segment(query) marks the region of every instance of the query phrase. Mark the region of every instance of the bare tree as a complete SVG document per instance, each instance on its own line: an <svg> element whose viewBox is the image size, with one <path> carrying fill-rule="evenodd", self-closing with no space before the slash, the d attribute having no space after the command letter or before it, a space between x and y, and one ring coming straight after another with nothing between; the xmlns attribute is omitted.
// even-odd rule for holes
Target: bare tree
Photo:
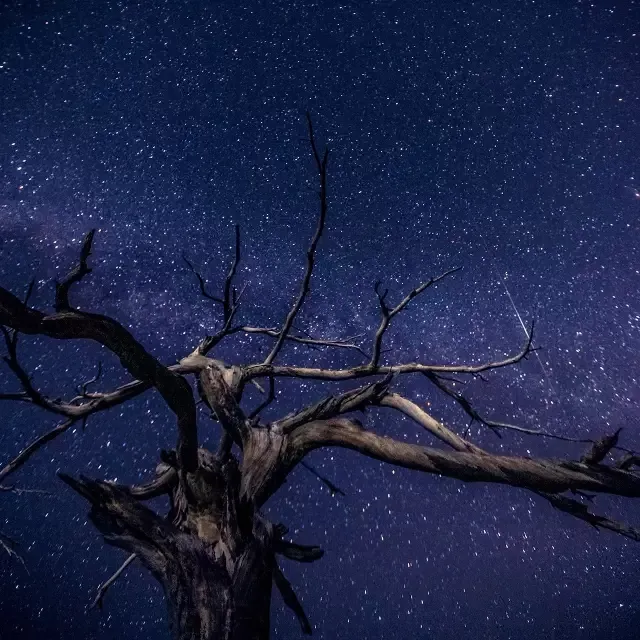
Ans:
<svg viewBox="0 0 640 640"><path fill-rule="evenodd" d="M29 306L30 287L25 300L0 287L0 318L6 346L5 361L20 383L20 390L3 393L2 399L32 403L60 417L60 424L29 444L0 469L0 485L51 440L95 414L124 403L154 387L175 417L177 442L173 450L161 452L155 476L140 487L60 474L60 478L91 504L90 518L107 542L129 553L125 563L99 590L93 605L101 604L106 591L132 562L138 561L156 577L165 591L173 637L183 640L263 640L269 637L271 592L273 583L299 620L304 633L311 634L311 626L291 586L278 565L278 555L302 562L317 561L323 550L288 540L286 526L269 521L260 510L298 464L307 466L334 492L341 491L304 461L306 454L321 447L343 447L390 464L469 482L501 483L536 493L557 508L588 523L639 541L639 530L590 511L591 492L640 498L640 476L632 471L639 459L630 451L617 464L604 462L617 444L618 432L599 441L577 440L592 445L581 460L559 460L492 454L451 429L393 388L398 376L420 373L428 384L451 399L469 418L497 434L510 430L534 436L570 440L545 431L524 428L484 418L459 391L456 380L516 365L533 352L533 326L524 345L513 356L479 365L466 364L390 363L383 358L383 340L390 323L416 297L458 270L454 268L417 286L394 306L379 283L374 286L380 309L380 323L367 349L352 340L332 340L310 336L294 330L296 319L305 302L327 213L327 150L318 150L311 119L307 114L309 140L319 182L319 220L309 248L300 289L281 327L254 327L235 322L241 298L235 282L241 255L240 229L236 228L235 253L220 296L210 294L205 281L185 256L186 263L197 277L202 295L221 307L222 329L206 337L176 365L166 367L144 349L125 327L108 317L73 307L69 294L91 271L89 264L94 232L84 237L77 266L56 286L55 311L49 314ZM52 399L36 387L18 359L19 334L43 335L57 340L88 339L100 343L117 356L134 380L112 391L94 391L101 372L80 386L71 400ZM353 381L351 390L326 395L311 405L267 423L260 415L273 400L278 379L294 377L326 383ZM388 407L410 418L447 449L412 444L376 434L354 417L356 411ZM364 362L352 368L319 368L277 364L286 340L314 347L357 350ZM248 365L228 364L212 355L217 344L236 333L261 334L273 344L264 361ZM216 452L199 447L196 392L223 429ZM249 383L261 388L266 397L259 406L248 410L244 391ZM167 494L171 507L165 516L152 511L144 501ZM0 543L13 553L12 545L3 537Z"/></svg>

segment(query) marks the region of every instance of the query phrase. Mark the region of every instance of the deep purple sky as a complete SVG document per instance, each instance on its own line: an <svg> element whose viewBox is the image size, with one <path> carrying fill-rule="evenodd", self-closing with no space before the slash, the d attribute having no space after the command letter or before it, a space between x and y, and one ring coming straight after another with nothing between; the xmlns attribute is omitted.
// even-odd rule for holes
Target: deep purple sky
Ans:
<svg viewBox="0 0 640 640"><path fill-rule="evenodd" d="M387 361L468 362L500 357L521 347L524 335L499 279L503 277L525 322L536 318L546 377L536 359L469 384L467 394L486 415L577 437L598 437L621 425L624 446L640 448L637 359L640 348L639 252L640 182L640 7L636 1L521 0L517 2L295 1L129 2L0 0L0 283L18 294L36 277L35 305L50 309L54 278L74 264L81 235L96 226L94 272L72 294L77 305L117 317L163 362L174 363L217 326L218 311L201 298L180 254L184 250L213 284L220 287L231 256L234 222L241 224L244 244L240 282L248 284L242 318L256 325L279 325L298 287L318 208L303 116L311 109L319 138L331 146L329 219L301 328L322 336L372 335L379 317L372 283L382 279L394 302L426 278L458 265L464 269L414 303L394 324L385 342ZM321 640L400 639L637 640L639 623L640 546L573 520L517 489L461 483L391 468L344 451L315 452L310 460L348 494L334 499L307 470L298 469L266 511L287 524L298 541L323 545L327 555L312 566L284 565ZM28 570L0 554L0 639L167 638L163 597L151 578L134 565L106 598L104 612L84 612L96 588L124 559L122 552L106 546L86 519L87 506L55 478L55 470L132 482L150 477L160 450L175 442L172 417L154 393L90 420L86 431L69 432L33 458L11 481L22 487L52 489L52 496L1 494L0 530L19 540ZM62 343L24 337L20 353L38 385L50 395L71 398L76 384L92 376L100 359L105 364L104 390L128 380L115 359L89 343ZM0 405L0 465L55 422L52 417L25 405ZM493 450L577 458L581 448L507 435L501 440L474 429L478 442ZM418 378L398 385L461 433L467 419ZM433 444L420 428L387 412L369 413L366 426L414 442ZM326 394L326 387L283 382L272 417ZM231 342L217 353L242 364L266 356L268 339ZM355 355L288 349L279 361L355 365ZM276 595L273 610L276 639L300 638L299 626ZM597 510L640 524L640 504L598 497ZM201 436L212 447L216 431L202 417ZM18 388L6 368L1 369L0 390Z"/></svg>

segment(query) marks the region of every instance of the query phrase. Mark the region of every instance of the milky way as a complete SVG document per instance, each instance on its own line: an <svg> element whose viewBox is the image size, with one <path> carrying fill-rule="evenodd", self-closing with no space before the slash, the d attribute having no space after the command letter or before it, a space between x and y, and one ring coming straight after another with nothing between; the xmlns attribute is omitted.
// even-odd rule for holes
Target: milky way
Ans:
<svg viewBox="0 0 640 640"><path fill-rule="evenodd" d="M458 265L462 270L426 293L397 317L385 341L387 362L480 362L518 351L525 337L503 285L504 281L525 324L537 319L536 339L546 374L536 359L468 383L465 393L487 416L574 437L598 437L620 426L623 446L640 449L637 355L640 351L639 249L640 189L640 7L637 2L468 1L272 2L3 1L0 6L0 283L19 295L36 278L35 306L51 309L54 279L72 267L84 232L97 228L92 274L73 290L74 304L118 318L158 358L171 365L220 324L218 310L199 295L197 283L182 259L183 251L214 287L221 287L233 252L233 224L242 226L243 319L257 326L279 326L298 288L317 215L315 176L306 138L304 111L311 111L320 143L329 145L329 218L300 329L330 338L361 334L365 348L379 320L373 284L381 280L395 302L425 279ZM320 639L372 638L636 639L640 615L637 594L640 547L557 512L547 503L510 487L471 485L385 466L343 450L313 452L309 460L347 494L334 497L302 467L266 508L270 516L287 524L296 540L325 547L325 558L311 566L284 565ZM108 595L103 612L84 613L96 587L125 559L121 552L104 544L86 518L87 506L54 478L56 470L133 483L150 477L161 450L176 440L171 417L157 395L147 394L52 442L11 480L21 487L49 489L53 494L2 494L0 530L19 541L27 567L0 555L0 638L168 638L163 598L153 579L134 565ZM129 380L115 359L94 345L23 337L20 355L38 386L54 397L70 398L103 361L105 390ZM55 424L53 417L25 404L1 404L0 463ZM475 440L495 452L579 458L580 446L506 434L500 439L473 426ZM417 378L400 383L400 388L462 434L467 417ZM413 442L432 444L419 427L384 410L365 415L367 427ZM281 362L353 366L358 354L286 347ZM322 396L327 390L312 384L282 383L274 417ZM243 363L266 357L269 340L232 340L217 352L225 361ZM638 525L640 506L632 501L598 497L597 509ZM276 595L273 607L275 638L298 638L298 624ZM214 447L216 433L202 414L201 439ZM0 390L16 390L17 384L6 367L0 371Z"/></svg>

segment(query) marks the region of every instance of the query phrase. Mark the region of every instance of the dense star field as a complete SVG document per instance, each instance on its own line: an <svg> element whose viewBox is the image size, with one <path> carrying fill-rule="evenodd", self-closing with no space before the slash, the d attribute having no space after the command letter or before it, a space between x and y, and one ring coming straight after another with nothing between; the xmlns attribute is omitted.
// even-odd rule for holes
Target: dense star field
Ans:
<svg viewBox="0 0 640 640"><path fill-rule="evenodd" d="M535 317L537 354L512 368L469 380L464 393L488 417L577 438L596 438L622 427L621 445L638 450L640 321L640 163L640 6L636 1L305 1L128 2L3 0L0 6L0 284L20 296L35 277L34 306L51 309L55 281L76 263L82 235L96 227L91 275L71 291L76 306L116 317L163 363L173 364L220 324L220 309L202 297L182 253L201 271L213 291L220 291L233 254L234 223L242 228L242 321L258 326L280 327L299 286L318 213L317 183L303 114L311 111L319 143L329 145L329 214L308 299L295 326L317 337L353 337L367 350L380 318L373 284L380 279L395 303L421 282L457 266L462 270L429 290L396 318L383 344L387 362L478 363L518 352L526 338L515 309L527 326ZM267 506L268 516L287 525L296 541L323 546L326 556L314 565L283 564L320 639L603 639L633 640L639 632L640 545L571 518L530 493L510 487L474 485L390 467L345 450L321 450L308 460L347 494L334 496L302 466ZM8 483L52 493L0 494L0 531L18 541L26 566L0 553L0 639L169 638L162 592L150 575L134 564L105 597L104 610L85 612L98 587L125 559L123 552L105 545L87 518L88 505L55 477L56 470L136 484L151 477L160 449L175 446L175 422L156 392L90 418L85 430L73 428L35 455ZM101 390L111 389L129 380L116 358L94 344L23 336L19 354L39 389L69 400L102 362ZM55 417L26 403L0 403L0 466L55 423ZM502 439L474 423L470 437L492 451L578 459L585 446L505 432ZM462 435L469 417L417 375L399 383L404 392ZM351 367L363 360L359 353L287 345L278 362ZM278 399L265 416L278 416L327 394L327 384L278 381ZM412 442L434 444L419 427L384 410L371 410L362 418L367 427ZM215 353L229 363L264 360L274 340L258 336L228 340ZM601 496L595 510L640 526L640 502ZM274 638L300 638L298 622L274 595ZM218 431L202 410L199 431L204 444L214 448ZM17 381L5 365L0 370L0 391L19 390Z"/></svg>

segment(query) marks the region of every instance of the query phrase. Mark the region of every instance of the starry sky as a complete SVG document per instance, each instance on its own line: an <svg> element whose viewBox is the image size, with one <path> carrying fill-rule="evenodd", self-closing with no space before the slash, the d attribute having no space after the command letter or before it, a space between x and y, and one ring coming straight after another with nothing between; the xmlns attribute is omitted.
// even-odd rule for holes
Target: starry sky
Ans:
<svg viewBox="0 0 640 640"><path fill-rule="evenodd" d="M487 416L574 437L597 437L623 426L622 445L640 449L637 355L640 351L639 251L640 205L640 5L633 0L407 1L228 1L0 0L0 283L19 295L35 277L34 305L51 309L54 279L73 266L83 234L96 227L92 274L71 293L75 305L116 317L162 362L173 364L220 324L220 311L198 294L197 283L182 259L183 252L219 291L233 254L233 224L241 224L243 245L239 283L247 285L240 318L256 326L279 326L298 289L319 208L303 113L311 111L320 143L329 145L329 216L309 297L296 326L318 337L360 335L366 349L380 313L372 285L380 279L396 302L421 282L456 265L463 270L429 290L396 318L384 342L386 362L477 363L518 351L525 337L506 291L526 323L536 317L540 358L468 383L465 393ZM314 451L309 461L347 493L334 498L309 471L299 467L265 511L289 526L293 539L326 548L324 559L308 567L282 562L320 639L523 639L637 639L640 547L612 534L595 530L516 488L476 485L392 468L343 450ZM87 505L54 477L57 470L132 483L150 478L160 450L175 443L175 422L157 395L151 393L90 419L86 429L70 431L36 455L11 481L23 488L49 489L51 494L0 495L0 530L18 541L27 567L0 555L0 638L168 638L162 594L151 577L133 565L107 596L103 612L85 612L97 588L125 559L121 551L106 546L86 519ZM114 358L94 344L23 337L19 354L36 385L52 397L72 398L77 384L93 376L101 360L104 391L129 380ZM0 404L0 463L55 424L56 418L26 404ZM494 452L578 458L582 447L507 433L502 440L473 426L473 439ZM467 417L421 379L408 378L396 386L462 434ZM358 354L288 345L278 362L350 367L361 362ZM433 444L419 427L385 410L367 413L366 427L412 442ZM272 418L327 394L327 385L280 381ZM221 359L242 364L265 358L272 343L266 337L236 338L215 351ZM273 604L274 638L301 638L298 624L276 593ZM598 510L640 525L640 504L599 496ZM218 432L201 416L200 438L214 448ZM0 390L16 390L17 384L6 367L0 369Z"/></svg>

